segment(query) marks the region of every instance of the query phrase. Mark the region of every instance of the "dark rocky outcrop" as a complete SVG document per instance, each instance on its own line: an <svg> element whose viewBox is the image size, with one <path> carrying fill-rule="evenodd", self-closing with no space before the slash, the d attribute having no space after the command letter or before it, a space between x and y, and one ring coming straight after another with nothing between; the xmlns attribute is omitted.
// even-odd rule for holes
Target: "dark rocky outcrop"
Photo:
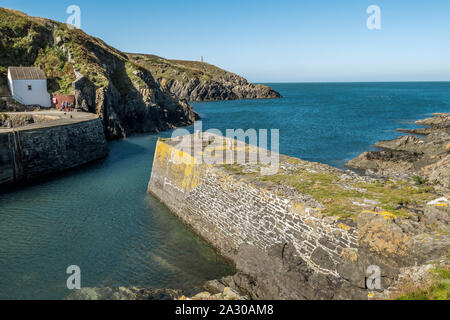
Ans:
<svg viewBox="0 0 450 320"><path fill-rule="evenodd" d="M446 188L450 188L450 114L435 114L433 118L415 122L419 125L428 126L428 128L410 130L398 129L402 132L422 135L423 137L412 135L400 137L394 140L388 141L380 141L375 146L379 148L379 151L367 152L346 164L350 168L364 171L368 174L387 177L409 177L416 176L420 178L442 186Z"/></svg>
<svg viewBox="0 0 450 320"><path fill-rule="evenodd" d="M182 295L182 292L178 290L162 289L150 289L131 287L112 288L106 287L104 288L84 288L80 290L74 291L74 293L68 296L65 300L114 300L119 300L123 301L129 300L138 301L136 300L147 301L155 300L159 301L176 300Z"/></svg>
<svg viewBox="0 0 450 320"><path fill-rule="evenodd" d="M312 269L307 262L300 257L293 246L288 244L273 247L268 253L248 245L244 245L239 249L236 259L237 274L220 280L223 284L251 297L255 300L320 300L343 299L362 299L367 297L367 293L364 289L364 276L360 277L359 273L354 277L358 283L355 288L351 282L325 274L319 273ZM327 252L318 250L316 257L325 260L329 259ZM352 265L348 273L354 273L354 266Z"/></svg>

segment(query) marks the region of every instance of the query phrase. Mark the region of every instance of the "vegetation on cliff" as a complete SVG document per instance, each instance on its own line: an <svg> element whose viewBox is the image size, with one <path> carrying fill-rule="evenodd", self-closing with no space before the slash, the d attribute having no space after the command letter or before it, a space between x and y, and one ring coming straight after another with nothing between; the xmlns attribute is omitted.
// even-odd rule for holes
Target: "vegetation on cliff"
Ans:
<svg viewBox="0 0 450 320"><path fill-rule="evenodd" d="M450 255L447 255L446 260L447 264L442 261L440 263L436 263L432 265L423 266L418 268L416 267L413 275L403 275L398 286L390 296L389 299L402 300L450 300L450 267L448 263Z"/></svg>
<svg viewBox="0 0 450 320"><path fill-rule="evenodd" d="M81 110L98 114L102 120L106 130L107 137L111 139L124 137L135 132L154 132L191 124L199 117L185 100L209 100L280 97L278 93L265 86L249 84L245 79L210 65L196 62L168 60L154 56L126 54L108 45L104 41L88 35L81 30L72 28L65 24L47 19L31 17L21 12L15 10L0 8L0 83L5 80L8 66L37 66L47 73L49 91L54 94L74 94L76 98L76 107Z"/></svg>
<svg viewBox="0 0 450 320"><path fill-rule="evenodd" d="M245 170L245 167L237 164L223 166L230 172L234 174L252 176L257 180L272 185L280 185L293 188L300 193L311 196L321 204L317 209L325 215L356 219L362 211L376 208L379 213L389 218L405 217L412 216L413 208L423 205L437 197L433 187L424 185L418 186L412 181L378 180L348 174L325 165L312 163L293 158L287 158L286 163L276 175L266 176L261 176L257 173Z"/></svg>
<svg viewBox="0 0 450 320"><path fill-rule="evenodd" d="M189 105L163 92L161 87L154 79L150 72L130 61L127 55L108 45L99 39L88 35L81 30L70 28L65 24L42 18L35 18L14 10L0 8L0 78L6 78L8 66L34 66L42 68L47 73L50 93L75 94L76 108L82 111L98 114L102 120L108 138L112 139L124 137L135 132L155 132L193 123L198 117Z"/></svg>
<svg viewBox="0 0 450 320"><path fill-rule="evenodd" d="M250 83L245 79L237 75L221 69L215 66L203 62L176 60L169 60L154 55L134 54L128 54L131 60L149 70L165 91L174 95L181 99L185 99L189 101L210 101L221 100L254 99L281 98L280 94L269 87L264 85L255 85Z"/></svg>

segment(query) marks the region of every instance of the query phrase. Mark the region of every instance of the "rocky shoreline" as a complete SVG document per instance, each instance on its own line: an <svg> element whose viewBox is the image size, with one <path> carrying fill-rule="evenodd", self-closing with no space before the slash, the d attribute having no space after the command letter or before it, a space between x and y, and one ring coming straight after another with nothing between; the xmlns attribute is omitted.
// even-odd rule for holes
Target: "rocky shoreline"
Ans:
<svg viewBox="0 0 450 320"><path fill-rule="evenodd" d="M108 287L102 288L84 288L75 291L64 299L67 300L128 300L133 301L144 300L149 301L154 300L158 301L189 300L195 301L210 300L230 301L233 300L249 300L249 298L241 295L232 289L224 286L217 281L212 281L205 284L202 292L188 294L182 290L162 289L150 289L134 287L126 287L112 288Z"/></svg>
<svg viewBox="0 0 450 320"><path fill-rule="evenodd" d="M419 184L428 182L438 187L450 189L450 113L443 113L435 115L431 118L415 122L418 125L424 126L427 128L409 130L405 129L398 129L399 132L411 134L389 141L380 141L374 145L381 150L368 152L364 153L357 158L350 161L347 165L347 167L361 171L370 176L386 178L387 177L399 178L404 179L413 177Z"/></svg>

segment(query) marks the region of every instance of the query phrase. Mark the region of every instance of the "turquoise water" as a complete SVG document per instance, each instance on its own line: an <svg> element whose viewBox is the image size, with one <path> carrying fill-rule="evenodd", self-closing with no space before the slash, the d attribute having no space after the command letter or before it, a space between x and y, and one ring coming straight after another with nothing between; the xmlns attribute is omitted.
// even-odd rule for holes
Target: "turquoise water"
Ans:
<svg viewBox="0 0 450 320"><path fill-rule="evenodd" d="M98 287L137 286L141 287L187 289L198 286L209 280L233 273L233 269L208 246L181 223L158 201L146 193L156 142L159 136L169 137L170 133L158 135L140 135L110 144L111 155L104 161L63 174L51 180L0 195L0 299L60 299L71 293L66 288L66 268L70 265L81 266L83 287ZM450 112L450 83L394 83L368 84L270 84L285 97L275 100L252 100L192 104L203 118L203 128L232 129L280 129L280 147L282 153L312 161L318 161L340 167L348 160L371 148L377 140L394 138L399 135L394 130L399 127L413 127L413 122L434 112Z"/></svg>

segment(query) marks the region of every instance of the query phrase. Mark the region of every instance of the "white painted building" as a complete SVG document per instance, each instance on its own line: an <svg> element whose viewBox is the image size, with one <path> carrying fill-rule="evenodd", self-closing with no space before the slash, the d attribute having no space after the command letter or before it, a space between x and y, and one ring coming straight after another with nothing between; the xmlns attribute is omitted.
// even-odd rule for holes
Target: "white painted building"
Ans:
<svg viewBox="0 0 450 320"><path fill-rule="evenodd" d="M44 71L38 68L30 67L8 67L8 83L13 99L24 105L35 105L48 108L51 108L51 97L47 90L47 79Z"/></svg>

